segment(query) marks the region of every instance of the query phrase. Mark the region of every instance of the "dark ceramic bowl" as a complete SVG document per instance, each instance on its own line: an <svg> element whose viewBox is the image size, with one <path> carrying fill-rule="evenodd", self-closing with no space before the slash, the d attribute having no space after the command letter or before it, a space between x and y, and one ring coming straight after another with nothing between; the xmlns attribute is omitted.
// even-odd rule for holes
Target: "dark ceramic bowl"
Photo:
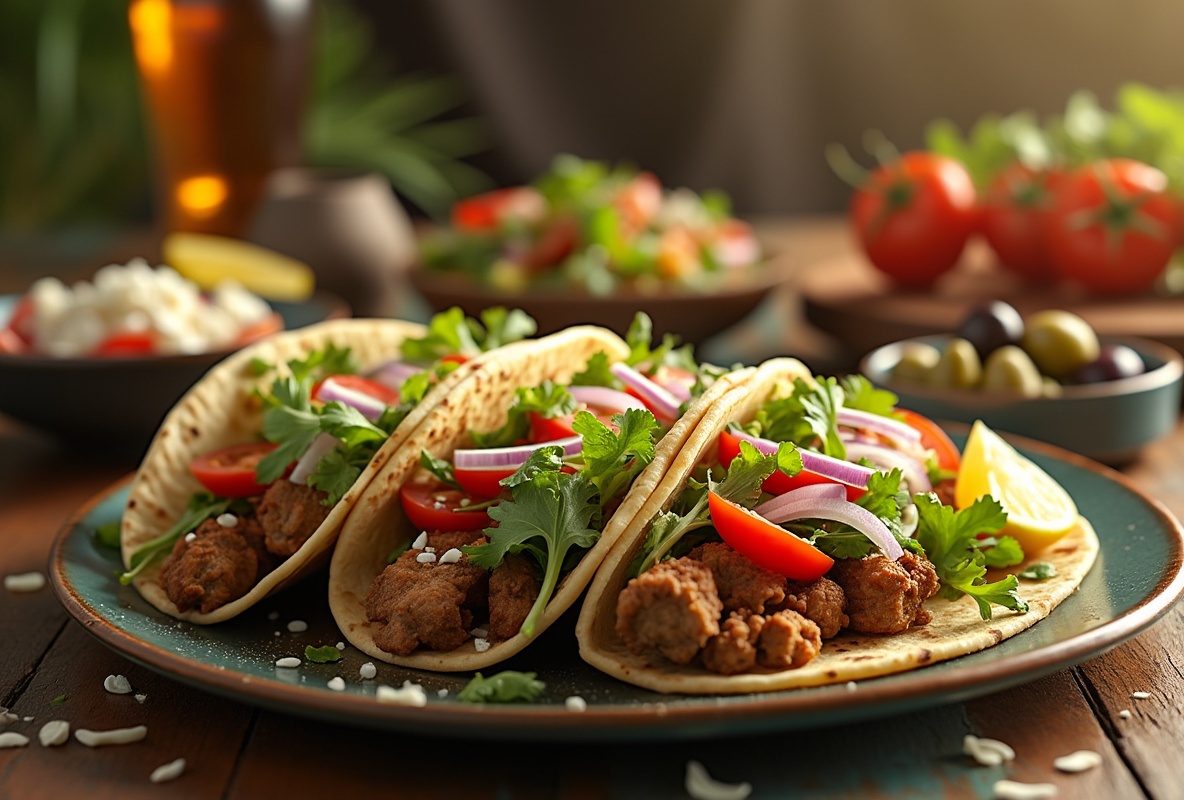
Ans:
<svg viewBox="0 0 1184 800"><path fill-rule="evenodd" d="M860 371L874 383L899 395L899 405L935 419L970 423L980 419L991 428L1041 440L1109 464L1130 462L1143 446L1170 433L1179 420L1184 360L1176 350L1156 342L1128 337L1101 337L1102 343L1124 344L1138 351L1148 370L1136 377L1085 385L1065 385L1060 396L1029 399L974 390L935 387L891 376L907 342L924 342L942 349L950 337L944 334L890 343L871 351L861 360Z"/></svg>
<svg viewBox="0 0 1184 800"><path fill-rule="evenodd" d="M645 311L653 321L655 336L671 333L696 346L742 321L788 278L789 268L784 258L770 257L752 267L736 271L717 285L702 291L683 287L664 287L655 293L624 289L605 296L595 295L579 288L528 287L520 291L503 290L478 283L462 273L414 267L410 273L411 284L437 312L457 305L472 317L491 305L522 308L538 322L540 336L577 324L597 324L624 336L637 311Z"/></svg>
<svg viewBox="0 0 1184 800"><path fill-rule="evenodd" d="M0 412L78 443L119 445L121 450L134 450L147 444L170 408L208 369L231 353L227 350L200 354L100 359L13 355L0 355ZM310 300L300 303L271 302L272 307L284 317L285 329L299 328L328 319L349 316L349 307L337 296L318 291ZM6 324L19 296L0 295L0 327Z"/></svg>

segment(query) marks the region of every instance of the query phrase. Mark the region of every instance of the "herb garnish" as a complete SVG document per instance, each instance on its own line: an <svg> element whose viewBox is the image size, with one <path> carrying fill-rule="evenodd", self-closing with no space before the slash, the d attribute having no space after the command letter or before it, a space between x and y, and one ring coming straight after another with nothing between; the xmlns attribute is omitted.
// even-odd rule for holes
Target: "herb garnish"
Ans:
<svg viewBox="0 0 1184 800"><path fill-rule="evenodd" d="M487 677L478 672L457 695L459 699L466 702L489 703L534 702L545 689L546 684L536 679L537 673L532 672L526 673L510 670L506 670Z"/></svg>
<svg viewBox="0 0 1184 800"><path fill-rule="evenodd" d="M506 422L498 429L487 433L473 432L472 437L474 446L481 449L509 446L523 439L530 430L529 414L534 413L549 419L565 417L576 411L577 403L565 387L548 381L534 387L521 387L516 390L514 400L507 412Z"/></svg>
<svg viewBox="0 0 1184 800"><path fill-rule="evenodd" d="M121 524L120 520L113 520L96 527L94 537L101 545L112 548L116 548L120 547L121 539Z"/></svg>
<svg viewBox="0 0 1184 800"><path fill-rule="evenodd" d="M250 513L251 507L245 500L233 498L218 498L207 492L198 492L191 497L186 510L178 521L163 534L137 547L131 554L129 560L130 568L119 576L119 582L127 586L144 568L159 556L172 549L177 538L194 530L207 519L231 511L242 513Z"/></svg>
<svg viewBox="0 0 1184 800"><path fill-rule="evenodd" d="M305 657L308 662L320 664L338 662L342 657L342 653L335 645L328 645L320 647L314 647L308 644L305 649Z"/></svg>
<svg viewBox="0 0 1184 800"><path fill-rule="evenodd" d="M1054 564L1047 562L1037 562L1030 565L1018 573L1018 577L1025 580L1046 580L1056 576L1058 573Z"/></svg>

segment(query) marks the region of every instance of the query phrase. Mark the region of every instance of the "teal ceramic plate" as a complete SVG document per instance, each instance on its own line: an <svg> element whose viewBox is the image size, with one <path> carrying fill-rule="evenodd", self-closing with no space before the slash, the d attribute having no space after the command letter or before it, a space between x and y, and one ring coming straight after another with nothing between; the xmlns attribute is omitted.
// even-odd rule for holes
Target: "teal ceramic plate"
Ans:
<svg viewBox="0 0 1184 800"><path fill-rule="evenodd" d="M861 681L852 690L842 685L736 697L690 697L661 695L620 683L588 667L578 658L571 619L565 619L536 644L505 664L503 668L537 672L548 688L534 705L482 706L456 700L469 675L438 675L378 663L376 680L361 680L358 669L370 658L347 645L340 662L285 669L274 666L280 657L303 657L306 646L333 645L342 639L328 611L325 578L310 580L268 600L245 615L218 626L200 627L164 616L112 577L119 568L118 553L95 542L95 527L118 519L127 496L128 482L110 488L84 507L59 536L52 555L51 574L54 588L67 610L100 640L128 658L187 684L260 706L358 725L457 736L494 732L500 737L564 740L696 738L826 726L960 701L1026 682L1091 658L1140 632L1163 614L1184 590L1184 532L1172 515L1121 475L1076 455L1027 442L1022 450L1069 490L1097 531L1102 546L1097 562L1077 592L1034 627L987 650L902 674ZM378 703L377 685L401 686L407 680L423 685L429 700L424 708ZM584 698L587 711L571 712L564 703L570 695ZM288 622L306 621L307 631L289 632ZM330 690L329 680L342 676L345 691Z"/></svg>

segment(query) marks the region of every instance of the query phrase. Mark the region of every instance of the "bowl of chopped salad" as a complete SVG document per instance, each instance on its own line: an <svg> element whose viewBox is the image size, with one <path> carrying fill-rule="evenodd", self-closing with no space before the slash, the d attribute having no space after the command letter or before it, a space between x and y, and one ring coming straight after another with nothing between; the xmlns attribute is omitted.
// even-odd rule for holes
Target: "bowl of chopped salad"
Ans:
<svg viewBox="0 0 1184 800"><path fill-rule="evenodd" d="M230 280L205 291L167 266L153 268L140 258L123 265L109 265L97 270L92 279L69 285L54 277L41 278L22 294L0 295L0 413L77 442L100 443L133 450L146 444L169 408L210 367L238 348L278 331L349 315L349 307L338 297L319 291L303 302L268 301Z"/></svg>
<svg viewBox="0 0 1184 800"><path fill-rule="evenodd" d="M784 262L763 249L749 224L732 216L728 198L722 193L665 188L654 174L630 167L560 155L549 170L529 185L501 189L456 203L449 224L421 235L419 264L411 271L412 284L436 310L460 305L470 315L495 304L521 308L537 320L542 334L580 323L599 324L624 334L638 310L648 313L658 334L677 332L684 340L697 344L743 320L786 278Z"/></svg>

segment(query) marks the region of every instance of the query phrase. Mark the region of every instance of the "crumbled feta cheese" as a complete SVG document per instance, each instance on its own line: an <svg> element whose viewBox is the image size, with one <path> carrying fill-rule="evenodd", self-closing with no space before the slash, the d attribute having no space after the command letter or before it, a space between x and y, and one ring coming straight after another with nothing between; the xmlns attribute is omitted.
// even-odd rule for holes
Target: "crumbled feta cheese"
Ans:
<svg viewBox="0 0 1184 800"><path fill-rule="evenodd" d="M27 572L29 573L14 574L6 575L4 579L4 588L10 592L19 593L25 593L38 591L44 587L46 580L44 574L37 572Z"/></svg>
<svg viewBox="0 0 1184 800"><path fill-rule="evenodd" d="M443 688L445 689L439 689L437 693L438 697L443 698L447 697L449 693L449 689Z"/></svg>
<svg viewBox="0 0 1184 800"><path fill-rule="evenodd" d="M7 708L0 707L0 727L5 726L11 723L19 721L19 717L16 713L9 712Z"/></svg>
<svg viewBox="0 0 1184 800"><path fill-rule="evenodd" d="M278 659L275 663L276 667L288 669L291 669L300 667L302 662L299 658L293 657L285 657Z"/></svg>
<svg viewBox="0 0 1184 800"><path fill-rule="evenodd" d="M45 723L41 728L39 732L39 739L42 746L45 747L60 746L68 741L70 732L70 726L68 722L63 720L52 720Z"/></svg>
<svg viewBox="0 0 1184 800"><path fill-rule="evenodd" d="M478 653L483 653L490 649L491 644L486 638L478 637L473 640L474 648Z"/></svg>
<svg viewBox="0 0 1184 800"><path fill-rule="evenodd" d="M855 681L848 681L845 685L846 690L849 692L853 692L857 690L858 686Z"/></svg>
<svg viewBox="0 0 1184 800"><path fill-rule="evenodd" d="M185 770L187 761L183 758L179 758L158 767L150 774L150 781L153 783L161 783L171 781L181 776Z"/></svg>
<svg viewBox="0 0 1184 800"><path fill-rule="evenodd" d="M425 546L423 549L423 553L436 554L437 551L435 547L430 546Z"/></svg>
<svg viewBox="0 0 1184 800"><path fill-rule="evenodd" d="M1007 780L999 780L993 786L993 797L997 800L1046 800L1057 795L1057 787L1053 784L1044 783L1038 784L1028 784Z"/></svg>
<svg viewBox="0 0 1184 800"><path fill-rule="evenodd" d="M122 675L108 675L104 681L104 689L108 692L114 694L128 694L132 692L132 688L128 679Z"/></svg>
<svg viewBox="0 0 1184 800"><path fill-rule="evenodd" d="M335 646L339 651L343 651L344 650L346 646L344 642L337 642Z"/></svg>
<svg viewBox="0 0 1184 800"><path fill-rule="evenodd" d="M144 703L147 698L147 694L135 694L134 697L137 702L141 704Z"/></svg>
<svg viewBox="0 0 1184 800"><path fill-rule="evenodd" d="M238 523L238 518L236 515L229 513L223 513L216 518L216 522L222 527L227 528L234 528Z"/></svg>
<svg viewBox="0 0 1184 800"><path fill-rule="evenodd" d="M117 745L133 743L143 740L147 733L147 726L141 725L132 727L103 731L94 731L86 729L79 729L75 731L75 739L87 747L97 747L109 745Z"/></svg>
<svg viewBox="0 0 1184 800"><path fill-rule="evenodd" d="M190 532L184 537L185 543L192 543L196 538L196 532Z"/></svg>
<svg viewBox="0 0 1184 800"><path fill-rule="evenodd" d="M15 732L4 732L0 734L0 749L23 747L29 743L28 737Z"/></svg>
<svg viewBox="0 0 1184 800"><path fill-rule="evenodd" d="M1132 698L1138 700L1147 699L1151 697L1151 693L1143 691L1137 691L1132 693Z"/></svg>
<svg viewBox="0 0 1184 800"><path fill-rule="evenodd" d="M436 555L434 553L422 552L416 557L417 563L435 563L437 559Z"/></svg>
<svg viewBox="0 0 1184 800"><path fill-rule="evenodd" d="M420 533L418 537L413 542L410 549L417 550L423 550L427 546L428 536L426 531Z"/></svg>
<svg viewBox="0 0 1184 800"><path fill-rule="evenodd" d="M587 703L581 696L570 696L565 699L565 706L568 711L577 712L584 712L587 708Z"/></svg>
<svg viewBox="0 0 1184 800"><path fill-rule="evenodd" d="M684 786L687 794L696 800L745 800L752 792L752 785L746 782L739 784L727 784L714 780L709 774L701 763L692 760L687 762Z"/></svg>
<svg viewBox="0 0 1184 800"><path fill-rule="evenodd" d="M1076 773L1083 772L1101 765L1103 760L1100 754L1089 750L1078 750L1066 756L1061 757L1054 760L1054 767L1061 772Z"/></svg>
<svg viewBox="0 0 1184 800"><path fill-rule="evenodd" d="M426 705L427 697L421 685L405 683L403 687L397 688L384 685L377 686L376 697L379 702L421 707Z"/></svg>
<svg viewBox="0 0 1184 800"><path fill-rule="evenodd" d="M439 557L439 563L445 564L458 563L462 555L461 551L457 548L451 548Z"/></svg>
<svg viewBox="0 0 1184 800"><path fill-rule="evenodd" d="M292 620L287 625L288 632L299 633L307 631L308 625L304 620Z"/></svg>
<svg viewBox="0 0 1184 800"><path fill-rule="evenodd" d="M964 737L963 746L963 753L971 757L979 764L985 766L997 766L1006 761L1013 761L1015 757L1015 752L1009 745L997 740L978 737L968 734Z"/></svg>
<svg viewBox="0 0 1184 800"><path fill-rule="evenodd" d="M1126 720L1132 718L1132 712L1128 709L1123 709L1118 712L1118 716L1122 719Z"/></svg>
<svg viewBox="0 0 1184 800"><path fill-rule="evenodd" d="M334 691L343 691L347 687L344 680L341 676L336 676L328 681L327 684L328 688Z"/></svg>
<svg viewBox="0 0 1184 800"><path fill-rule="evenodd" d="M377 671L375 665L371 662L367 662L361 665L359 672L360 676L363 680L370 680L376 677Z"/></svg>

